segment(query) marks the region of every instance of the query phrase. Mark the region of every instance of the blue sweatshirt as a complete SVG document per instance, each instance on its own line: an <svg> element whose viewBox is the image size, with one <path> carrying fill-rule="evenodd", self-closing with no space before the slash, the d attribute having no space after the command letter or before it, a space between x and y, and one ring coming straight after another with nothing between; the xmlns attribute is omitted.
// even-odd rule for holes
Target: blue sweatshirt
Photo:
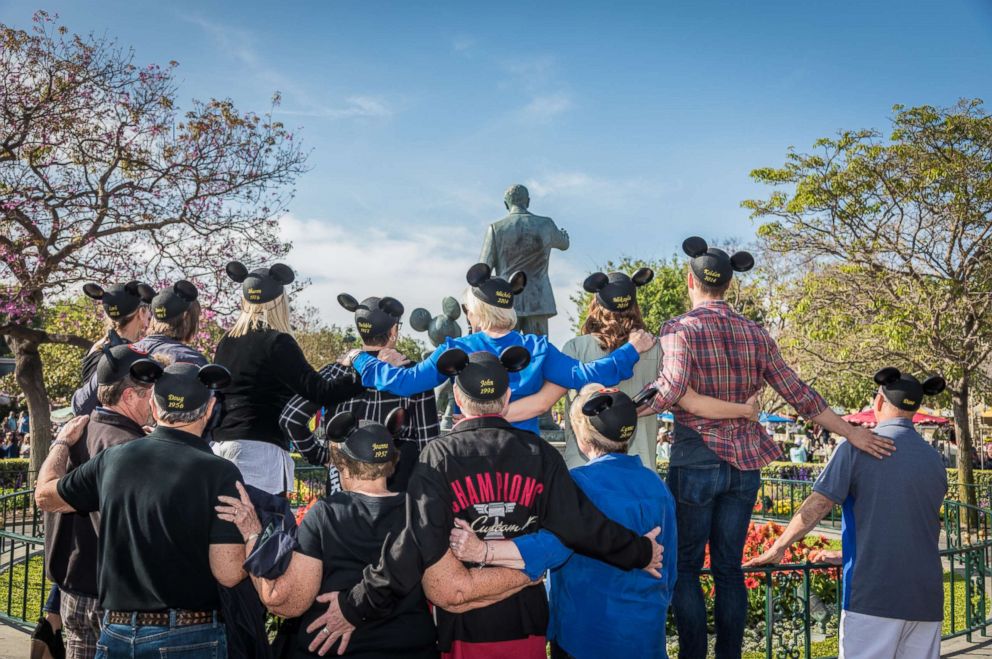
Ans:
<svg viewBox="0 0 992 659"><path fill-rule="evenodd" d="M551 605L547 637L576 659L618 657L666 659L665 622L677 575L677 537L674 499L658 474L643 466L638 456L614 453L602 456L570 471L577 485L606 516L640 534L644 534L656 527L662 528L657 540L664 548L662 579L656 579L642 570L624 571L568 549L549 531L544 530L512 539L525 562L524 572L532 579L540 577L548 569L553 569L550 580Z"/></svg>
<svg viewBox="0 0 992 659"><path fill-rule="evenodd" d="M599 360L583 363L565 355L549 342L546 336L521 333L514 331L495 339L480 331L463 337L449 338L427 358L413 367L405 368L392 366L364 352L355 357L353 365L360 375L364 386L402 396L412 396L436 387L448 379L438 371L436 365L441 355L450 348L459 348L468 353L484 351L499 355L505 348L518 345L526 348L531 355L531 363L520 372L510 374L511 401L537 393L547 380L568 389L579 389L592 381L611 387L631 377L639 355L633 345L628 343ZM533 418L513 424L518 428L539 434L538 418Z"/></svg>

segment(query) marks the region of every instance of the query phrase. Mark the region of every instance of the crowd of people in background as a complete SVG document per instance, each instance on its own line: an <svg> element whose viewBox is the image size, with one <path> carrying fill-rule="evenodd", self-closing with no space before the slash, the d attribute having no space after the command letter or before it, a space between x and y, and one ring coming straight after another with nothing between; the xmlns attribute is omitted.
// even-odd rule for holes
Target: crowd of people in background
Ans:
<svg viewBox="0 0 992 659"><path fill-rule="evenodd" d="M772 564L834 504L844 503L845 523L858 530L858 544L826 559L847 561L841 656L868 656L858 646L882 618L893 619L873 641L897 656L932 657L939 638L940 595L932 589L937 552L936 511L947 485L936 457L905 418L944 383L883 368L875 377L879 435L844 421L786 364L767 330L736 312L724 298L734 276L754 266L750 253L727 254L695 236L684 241L691 311L666 322L655 337L646 329L636 297L652 271L592 273L583 284L592 297L582 334L559 351L544 334L527 332L513 308L529 282L524 271L499 277L486 262L468 268L463 305L471 332L441 337L436 350L415 363L395 350L404 307L396 298L338 295L338 303L352 313L361 344L317 372L293 338L286 288L296 277L283 263L251 270L235 261L225 271L240 287L241 313L209 359L189 345L199 323L198 290L186 280L157 292L138 282L84 288L104 309L108 330L83 361L73 408L77 415L60 431L38 476L35 499L47 513L46 570L54 586L34 639L51 650L64 638L66 657L158 657L181 651L191 656L312 657L331 652L357 657L492 659L499 657L666 657L666 616L673 609L680 658L703 659L712 649L720 659L741 657L747 602L742 562L744 540L760 485L760 469L783 455L759 422L758 393L767 384L822 432L793 456L805 458L844 437L784 541L754 564ZM295 489L292 448L328 470L327 490L297 525L287 497ZM919 579L903 578L900 603L886 605L871 533L886 537L884 561L924 566ZM878 500L904 511L900 521L871 532L872 500L845 501L866 482L893 484ZM565 457L540 437L540 418L565 397ZM455 425L442 434L434 387L451 387ZM717 602L709 622L700 578L707 553ZM658 416L670 410L676 419L671 433L658 439ZM273 642L266 628L266 611L283 618ZM323 440L307 421L322 408ZM667 483L658 477L656 459L668 459ZM514 187L506 205L524 203Z"/></svg>

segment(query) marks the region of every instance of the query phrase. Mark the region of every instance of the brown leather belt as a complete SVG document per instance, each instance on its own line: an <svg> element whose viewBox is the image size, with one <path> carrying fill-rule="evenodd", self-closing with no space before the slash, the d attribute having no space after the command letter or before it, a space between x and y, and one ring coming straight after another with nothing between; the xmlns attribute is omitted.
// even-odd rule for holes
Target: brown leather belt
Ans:
<svg viewBox="0 0 992 659"><path fill-rule="evenodd" d="M132 619L135 626L159 626L166 627L170 625L170 611L148 612L109 611L107 615L107 624L132 625ZM220 617L217 612L208 610L202 611L196 611L175 609L175 626L186 626L206 624L212 623L215 619L219 621Z"/></svg>

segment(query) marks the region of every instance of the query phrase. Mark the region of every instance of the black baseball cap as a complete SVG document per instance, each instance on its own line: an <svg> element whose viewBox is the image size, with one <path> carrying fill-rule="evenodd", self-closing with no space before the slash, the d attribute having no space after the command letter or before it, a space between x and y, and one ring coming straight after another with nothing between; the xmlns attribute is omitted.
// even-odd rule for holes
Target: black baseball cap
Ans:
<svg viewBox="0 0 992 659"><path fill-rule="evenodd" d="M342 412L334 416L328 423L326 429L328 439L336 444L343 453L350 458L359 462L373 464L389 463L395 460L398 454L394 441L406 423L406 411L402 408L395 408L387 417L384 424L368 421L359 421L351 411Z"/></svg>
<svg viewBox="0 0 992 659"><path fill-rule="evenodd" d="M469 354L458 348L447 349L438 359L437 368L439 372L450 377L454 377L458 387L471 398L477 400L496 400L502 397L509 388L509 372L518 372L530 363L531 355L523 346L510 346L502 351L498 357L490 352L480 351Z"/></svg>
<svg viewBox="0 0 992 659"><path fill-rule="evenodd" d="M171 287L160 291L153 299L151 303L152 312L157 320L166 321L173 320L183 314L198 297L198 291L195 285L185 280L180 280Z"/></svg>
<svg viewBox="0 0 992 659"><path fill-rule="evenodd" d="M736 252L732 257L721 249L709 247L703 238L695 236L686 239L683 243L683 250L690 258L690 266L695 276L702 282L710 286L719 287L729 282L732 278L734 272L746 272L754 267L754 259L752 255L745 251Z"/></svg>
<svg viewBox="0 0 992 659"><path fill-rule="evenodd" d="M607 439L617 442L628 442L633 435L637 425L637 408L631 397L615 388L605 388L593 394L583 405L581 409L583 414L588 417L592 426Z"/></svg>
<svg viewBox="0 0 992 659"><path fill-rule="evenodd" d="M134 362L130 368L130 373L136 380L154 384L154 395L159 408L166 412L190 412L198 409L208 402L213 392L228 385L231 380L230 372L223 366L216 364L210 364L200 367L190 363L178 362L164 368L154 360L142 359Z"/></svg>
<svg viewBox="0 0 992 659"><path fill-rule="evenodd" d="M285 264L277 263L268 268L260 268L249 272L244 264L236 261L230 261L226 267L226 274L235 282L242 283L242 294L245 300L254 304L262 304L274 300L283 294L285 286L295 281L295 275L291 268Z"/></svg>
<svg viewBox="0 0 992 659"><path fill-rule="evenodd" d="M632 307L636 301L636 289L654 280L654 272L649 268L644 267L637 270L632 277L622 272L612 272L608 274L598 272L587 277L583 284L583 288L588 292L595 294L597 301L605 308L614 312L624 311Z"/></svg>
<svg viewBox="0 0 992 659"><path fill-rule="evenodd" d="M118 320L131 314L143 303L148 305L156 294L150 285L136 281L131 281L124 284L116 284L111 286L106 290L96 283L88 283L83 286L83 291L88 297L101 302L107 316L113 320Z"/></svg>
<svg viewBox="0 0 992 659"><path fill-rule="evenodd" d="M398 324L404 312L404 307L399 301L391 297L368 297L360 303L352 296L346 293L342 293L337 296L337 300L341 306L355 314L355 324L360 335L365 339L381 335L389 331L394 325Z"/></svg>
<svg viewBox="0 0 992 659"><path fill-rule="evenodd" d="M924 396L936 395L944 391L946 384L944 378L937 376L930 376L922 384L914 375L901 373L896 367L885 367L876 372L873 379L879 385L884 396L894 406L905 411L917 411L922 404Z"/></svg>
<svg viewBox="0 0 992 659"><path fill-rule="evenodd" d="M139 360L148 358L148 353L135 347L134 344L124 344L111 347L105 344L102 349L103 355L98 362L96 370L98 385L112 385L122 380L129 375L131 365Z"/></svg>
<svg viewBox="0 0 992 659"><path fill-rule="evenodd" d="M520 294L525 288L527 281L527 275L522 271L518 271L511 276L509 281L499 277L492 277L492 270L490 266L484 263L477 263L468 270L466 278L474 296L486 303L497 307L506 309L513 308L514 296Z"/></svg>

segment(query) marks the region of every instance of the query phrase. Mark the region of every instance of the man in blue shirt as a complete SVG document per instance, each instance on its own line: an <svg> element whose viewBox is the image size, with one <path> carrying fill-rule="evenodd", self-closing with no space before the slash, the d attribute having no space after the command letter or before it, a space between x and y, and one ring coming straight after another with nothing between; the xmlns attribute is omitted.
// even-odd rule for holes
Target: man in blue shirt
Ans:
<svg viewBox="0 0 992 659"><path fill-rule="evenodd" d="M814 485L814 491L771 548L746 566L780 563L787 548L815 527L837 503L842 505L842 552L822 552L816 559L843 564L844 596L840 635L840 659L893 657L934 658L939 657L943 600L943 569L939 555L940 509L947 490L946 473L939 454L917 433L911 421L925 395L935 395L944 390L944 379L934 376L921 383L914 377L888 366L874 376L880 387L874 401L877 434L895 441L896 451L883 461L857 450L848 442L842 442Z"/></svg>

